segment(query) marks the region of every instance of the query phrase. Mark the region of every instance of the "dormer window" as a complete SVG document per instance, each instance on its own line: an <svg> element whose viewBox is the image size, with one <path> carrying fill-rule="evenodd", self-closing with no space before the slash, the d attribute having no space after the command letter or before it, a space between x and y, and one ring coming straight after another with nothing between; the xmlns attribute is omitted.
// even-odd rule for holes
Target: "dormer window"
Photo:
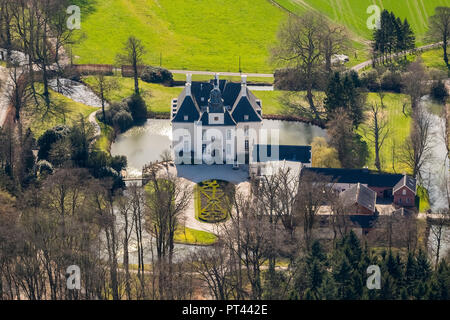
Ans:
<svg viewBox="0 0 450 320"><path fill-rule="evenodd" d="M249 120L249 115L244 115L244 120L247 121Z"/></svg>
<svg viewBox="0 0 450 320"><path fill-rule="evenodd" d="M185 115L184 117L184 121L188 121L189 118L188 115Z"/></svg>

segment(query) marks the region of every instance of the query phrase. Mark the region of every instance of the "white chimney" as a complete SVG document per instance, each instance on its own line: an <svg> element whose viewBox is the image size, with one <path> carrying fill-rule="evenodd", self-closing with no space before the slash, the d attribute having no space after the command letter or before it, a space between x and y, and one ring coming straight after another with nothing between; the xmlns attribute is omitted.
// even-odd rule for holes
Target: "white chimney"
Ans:
<svg viewBox="0 0 450 320"><path fill-rule="evenodd" d="M215 81L214 86L215 88L219 88L219 75L217 72L215 75Z"/></svg>
<svg viewBox="0 0 450 320"><path fill-rule="evenodd" d="M247 94L247 75L242 75L241 78L241 90L242 96L246 96Z"/></svg>
<svg viewBox="0 0 450 320"><path fill-rule="evenodd" d="M192 74L186 74L186 95L190 96L191 94L192 77Z"/></svg>

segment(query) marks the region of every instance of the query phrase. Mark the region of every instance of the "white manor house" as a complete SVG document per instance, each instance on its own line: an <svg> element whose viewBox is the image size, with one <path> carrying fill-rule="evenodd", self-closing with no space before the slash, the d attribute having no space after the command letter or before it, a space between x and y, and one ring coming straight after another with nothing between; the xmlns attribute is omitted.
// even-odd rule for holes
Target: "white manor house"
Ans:
<svg viewBox="0 0 450 320"><path fill-rule="evenodd" d="M311 162L311 148L307 146L283 146L278 143L279 139L277 131L268 132L264 129L262 104L249 89L247 85L247 76L243 75L240 84L220 79L217 73L211 82L192 82L192 76L188 73L185 87L179 97L172 100L172 110L171 115L174 157L177 164L231 164L235 166L244 165L253 165L282 160L294 162L309 166Z"/></svg>

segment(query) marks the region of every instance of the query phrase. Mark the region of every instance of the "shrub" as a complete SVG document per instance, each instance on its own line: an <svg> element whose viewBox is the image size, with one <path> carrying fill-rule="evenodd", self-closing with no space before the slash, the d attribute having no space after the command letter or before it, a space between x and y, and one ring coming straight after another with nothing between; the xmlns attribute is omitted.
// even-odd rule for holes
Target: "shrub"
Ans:
<svg viewBox="0 0 450 320"><path fill-rule="evenodd" d="M127 167L127 157L125 156L115 156L111 158L110 163L110 167L116 171L116 172L120 172Z"/></svg>
<svg viewBox="0 0 450 320"><path fill-rule="evenodd" d="M70 128L66 126L60 125L46 131L38 140L39 151L38 154L38 158L42 160L48 160L50 150L53 144L58 141L67 136L70 132Z"/></svg>
<svg viewBox="0 0 450 320"><path fill-rule="evenodd" d="M430 93L433 99L442 102L445 100L448 95L445 85L443 81L442 81L433 82L433 83L431 87Z"/></svg>
<svg viewBox="0 0 450 320"><path fill-rule="evenodd" d="M132 115L128 112L124 110L120 110L122 111L117 112L113 117L112 123L114 127L119 128L121 132L123 132L130 128L133 124L133 120Z"/></svg>
<svg viewBox="0 0 450 320"><path fill-rule="evenodd" d="M364 73L361 78L361 86L366 87L369 91L373 92L377 92L380 90L381 86L377 71L375 70L371 70L371 71Z"/></svg>
<svg viewBox="0 0 450 320"><path fill-rule="evenodd" d="M277 69L274 74L274 85L275 89L279 90L298 91L306 90L306 75L300 71L296 69L292 68L287 68L283 69ZM313 81L313 89L318 90L324 90L327 85L327 76L323 73L321 74L315 74Z"/></svg>
<svg viewBox="0 0 450 320"><path fill-rule="evenodd" d="M140 95L135 94L126 100L129 109L133 120L135 124L139 124L146 121L147 117L147 108L144 100L143 99Z"/></svg>
<svg viewBox="0 0 450 320"><path fill-rule="evenodd" d="M392 72L388 70L382 75L381 80L381 90L386 91L392 91L398 93L400 93L402 88L402 78L400 73L396 72Z"/></svg>
<svg viewBox="0 0 450 320"><path fill-rule="evenodd" d="M168 70L164 68L158 67L146 66L148 67L145 67L141 74L141 79L146 82L151 83L162 83L167 85L171 85L173 82L173 77L172 73Z"/></svg>

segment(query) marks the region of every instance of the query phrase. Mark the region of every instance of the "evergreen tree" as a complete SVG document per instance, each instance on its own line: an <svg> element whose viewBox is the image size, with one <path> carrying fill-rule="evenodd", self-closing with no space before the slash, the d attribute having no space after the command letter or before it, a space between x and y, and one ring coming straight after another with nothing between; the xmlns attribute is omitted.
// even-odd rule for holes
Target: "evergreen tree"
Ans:
<svg viewBox="0 0 450 320"><path fill-rule="evenodd" d="M393 53L398 53L415 48L415 37L413 31L406 18L403 23L401 19L396 17L394 13L385 10L381 13L380 22L380 28L374 31L373 40L373 51L380 57L382 62L391 61Z"/></svg>

